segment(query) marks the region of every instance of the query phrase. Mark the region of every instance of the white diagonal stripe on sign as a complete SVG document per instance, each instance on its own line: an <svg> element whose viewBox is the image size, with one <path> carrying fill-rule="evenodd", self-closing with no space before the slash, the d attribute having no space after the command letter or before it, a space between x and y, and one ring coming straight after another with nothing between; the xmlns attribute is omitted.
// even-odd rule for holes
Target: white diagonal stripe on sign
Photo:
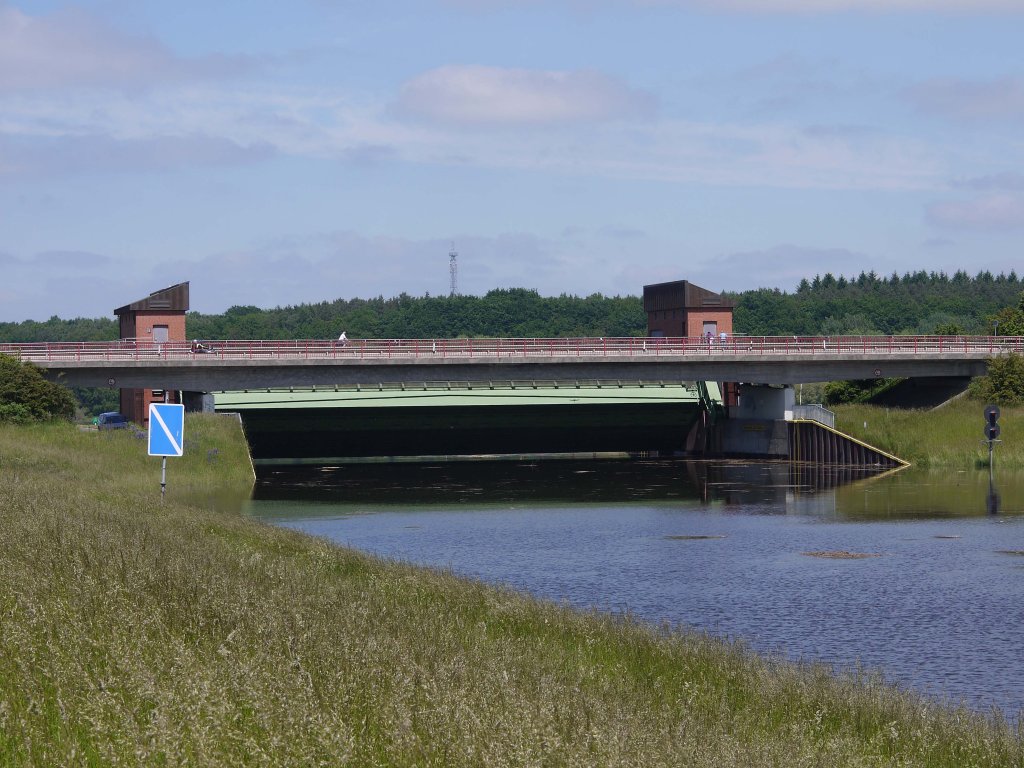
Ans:
<svg viewBox="0 0 1024 768"><path fill-rule="evenodd" d="M167 437L172 447L178 455L184 453L178 443L163 419L158 408L153 408L152 413Z"/></svg>

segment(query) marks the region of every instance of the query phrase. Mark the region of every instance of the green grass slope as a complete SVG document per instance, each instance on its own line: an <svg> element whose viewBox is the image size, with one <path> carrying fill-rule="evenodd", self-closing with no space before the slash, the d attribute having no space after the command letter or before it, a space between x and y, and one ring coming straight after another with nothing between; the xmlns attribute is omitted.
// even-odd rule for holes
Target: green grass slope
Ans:
<svg viewBox="0 0 1024 768"><path fill-rule="evenodd" d="M65 425L0 430L0 765L580 766L584 765L691 766L1004 766L1024 763L1021 736L1002 720L955 710L891 690L874 678L836 679L820 669L764 660L734 645L605 616L584 614L436 572L380 560L204 506L224 489L244 494L250 476L237 423L209 417L186 423L186 458L169 461L167 502L158 501L159 460L145 456L145 444L126 433L87 433Z"/></svg>

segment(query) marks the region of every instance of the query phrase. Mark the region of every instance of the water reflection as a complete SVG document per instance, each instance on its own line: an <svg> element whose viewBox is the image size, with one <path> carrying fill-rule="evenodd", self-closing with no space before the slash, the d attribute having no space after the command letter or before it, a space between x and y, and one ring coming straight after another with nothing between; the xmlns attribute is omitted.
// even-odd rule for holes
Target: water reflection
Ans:
<svg viewBox="0 0 1024 768"><path fill-rule="evenodd" d="M673 461L669 460L465 462L422 464L365 464L319 467L285 467L261 472L253 495L256 501L300 501L415 505L520 502L627 502L691 500L703 503L786 505L802 500L801 512L818 507L834 509L832 497L822 492L879 475L878 470L856 467L838 467L758 461Z"/></svg>
<svg viewBox="0 0 1024 768"><path fill-rule="evenodd" d="M1012 513L1023 508L1024 476L998 473L1003 512L989 515L994 488L985 472L930 472L911 469L875 477L859 471L759 462L610 462L350 466L280 471L261 477L248 510L255 516L388 557L439 567L580 606L629 612L652 621L686 624L792 657L879 668L892 680L979 707L997 706L1012 717L1024 706L1024 668L1017 663L1024 595L1024 517Z"/></svg>
<svg viewBox="0 0 1024 768"><path fill-rule="evenodd" d="M989 491L986 500L986 504L987 512L992 515L998 514L1000 510L1000 498L995 486L994 477L990 470L989 479Z"/></svg>

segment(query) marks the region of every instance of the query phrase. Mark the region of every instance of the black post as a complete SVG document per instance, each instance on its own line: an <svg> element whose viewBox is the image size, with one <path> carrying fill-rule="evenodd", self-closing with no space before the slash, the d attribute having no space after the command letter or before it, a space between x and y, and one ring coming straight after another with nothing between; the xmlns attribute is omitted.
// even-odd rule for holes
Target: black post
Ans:
<svg viewBox="0 0 1024 768"><path fill-rule="evenodd" d="M988 443L990 476L992 476L994 458L993 449L1001 430L997 422L1000 414L999 406L993 405L987 405L984 410L984 414L986 421L984 430L985 437Z"/></svg>

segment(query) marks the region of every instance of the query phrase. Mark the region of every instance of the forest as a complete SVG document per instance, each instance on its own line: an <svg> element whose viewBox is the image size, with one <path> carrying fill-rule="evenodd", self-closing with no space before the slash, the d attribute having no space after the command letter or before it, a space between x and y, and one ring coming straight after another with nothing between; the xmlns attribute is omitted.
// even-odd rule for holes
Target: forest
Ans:
<svg viewBox="0 0 1024 768"><path fill-rule="evenodd" d="M529 288L494 289L482 296L413 297L403 293L393 298L349 299L264 309L254 306L235 306L220 314L189 313L186 320L189 339L334 339L344 330L349 338L395 338L645 336L646 320L640 296L566 295L545 298ZM1015 273L994 275L985 270L972 277L962 270L953 274L922 271L881 277L870 271L851 278L829 274L802 280L794 293L769 288L724 294L736 302L734 332L749 335L987 334L1016 335L1024 333L1013 321L1024 285ZM64 319L54 316L47 321L0 322L0 342L87 341L114 340L119 334L114 318Z"/></svg>

